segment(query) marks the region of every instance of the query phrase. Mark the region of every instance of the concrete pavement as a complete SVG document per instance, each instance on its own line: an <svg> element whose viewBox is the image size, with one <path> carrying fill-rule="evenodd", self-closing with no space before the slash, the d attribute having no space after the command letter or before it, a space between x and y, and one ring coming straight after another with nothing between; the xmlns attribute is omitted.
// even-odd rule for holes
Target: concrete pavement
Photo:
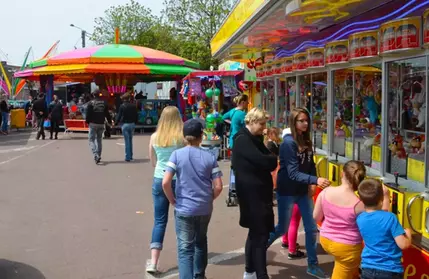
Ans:
<svg viewBox="0 0 429 279"><path fill-rule="evenodd" d="M153 209L151 191L153 169L148 160L148 150L149 135L136 135L134 142L135 162L124 162L123 140L118 136L103 142L103 164L98 166L94 164L90 154L86 135L78 134L55 141L34 141L35 134L27 131L0 137L0 278L15 279L63 279L146 278L145 264L150 255L149 246L153 221ZM222 195L215 203L215 208L209 230L209 256L213 264L208 267L208 278L241 278L244 268L243 247L247 232L238 226L238 209L225 207L226 190ZM288 261L278 243L269 250L269 271L273 278L308 278L302 271L306 261ZM170 222L168 226L160 266L163 272L157 278L175 278L177 271L174 226L170 209ZM221 163L221 168L225 171L224 183L228 184L228 163ZM321 256L321 262L330 262L330 256Z"/></svg>

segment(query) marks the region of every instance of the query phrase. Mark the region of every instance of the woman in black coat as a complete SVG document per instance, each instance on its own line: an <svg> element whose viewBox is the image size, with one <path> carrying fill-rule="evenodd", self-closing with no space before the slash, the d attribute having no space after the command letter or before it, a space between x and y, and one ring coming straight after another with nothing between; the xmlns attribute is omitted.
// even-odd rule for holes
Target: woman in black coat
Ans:
<svg viewBox="0 0 429 279"><path fill-rule="evenodd" d="M272 193L273 193L273 184L271 172L275 170L277 166L277 156L271 153L264 144L262 135L265 128L266 128L267 116L266 112L258 108L254 108L246 115L245 122L246 126L235 135L234 140L232 163L234 165L236 189L240 211L240 226L250 229L248 235L245 248L245 255L246 261L244 279L268 279L266 264L266 250L268 237L270 232L274 231L274 219Z"/></svg>

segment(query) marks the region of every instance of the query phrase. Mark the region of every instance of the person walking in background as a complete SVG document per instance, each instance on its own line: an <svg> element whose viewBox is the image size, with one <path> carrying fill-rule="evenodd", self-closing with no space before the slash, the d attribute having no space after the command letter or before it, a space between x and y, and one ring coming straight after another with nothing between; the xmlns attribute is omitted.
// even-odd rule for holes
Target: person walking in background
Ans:
<svg viewBox="0 0 429 279"><path fill-rule="evenodd" d="M258 108L253 108L245 117L245 127L240 130L234 137L234 142L232 162L236 178L236 185L239 209L240 209L240 218L239 222L240 226L249 229L245 247L245 268L244 279L268 279L266 253L267 242L269 235L274 229L273 194L273 182L271 174L277 167L278 161L277 156L273 154L265 147L263 139L263 132L266 127L266 123L268 119L266 112Z"/></svg>
<svg viewBox="0 0 429 279"><path fill-rule="evenodd" d="M208 255L207 232L213 209L213 202L220 194L223 187L221 178L222 173L217 163L217 159L209 152L204 150L199 147L202 141L203 133L203 126L201 122L195 119L191 119L184 123L183 134L187 142L187 146L173 152L168 162L162 184L165 194L169 201L175 208L175 219L178 257L179 279L204 279L206 269L208 262ZM173 193L172 181L175 174L177 174L177 181L175 190Z"/></svg>
<svg viewBox="0 0 429 279"><path fill-rule="evenodd" d="M384 204L388 203L384 201L389 197L386 194L386 187L383 186L380 181L373 179L366 179L358 186L358 194L365 207L365 211L358 216L356 222L365 245L362 252L361 275L361 279L400 279L404 278L404 270L401 259L403 255L402 250L408 249L412 243L412 239L411 230L408 228L404 230L397 218L393 213L382 210Z"/></svg>
<svg viewBox="0 0 429 279"><path fill-rule="evenodd" d="M244 121L249 102L248 96L243 94L234 98L234 103L238 106L224 114L222 120L229 124L230 124L229 139L229 144L228 148L233 149L234 142L234 138L235 134L242 129L245 125L245 121ZM230 175L230 179L228 199L236 197L235 180L234 171L234 167L231 163ZM231 205L235 205L237 204L231 201Z"/></svg>
<svg viewBox="0 0 429 279"><path fill-rule="evenodd" d="M293 210L294 204L298 205L304 223L306 247L308 256L308 264L307 273L317 278L328 278L319 266L316 251L316 235L317 231L316 224L313 218L313 206L312 193L315 184L324 187L330 186L329 180L316 176L316 169L313 157L313 145L311 140L310 121L310 117L307 111L302 108L294 108L290 114L291 135L285 135L283 142L280 147L280 168L278 173L277 188L278 222L274 232L270 234L268 244L269 246L281 235L288 231Z"/></svg>
<svg viewBox="0 0 429 279"><path fill-rule="evenodd" d="M136 124L138 120L138 114L136 105L130 102L131 95L127 93L122 96L123 103L120 106L115 125L118 125L118 122L122 124L121 130L124 137L125 147L125 161L129 162L133 160L133 136Z"/></svg>
<svg viewBox="0 0 429 279"><path fill-rule="evenodd" d="M164 237L168 220L169 206L169 202L162 188L162 180L164 176L164 172L171 155L174 151L184 146L183 127L183 123L178 108L174 106L166 106L162 112L157 127L156 132L151 136L149 146L149 157L152 164L155 168L152 188L152 192L154 211L154 225L152 231L152 237L150 245L151 253L151 260L147 263L146 270L149 273L158 273L158 263L163 246ZM171 186L174 193L176 182L176 176L173 176Z"/></svg>
<svg viewBox="0 0 429 279"><path fill-rule="evenodd" d="M320 241L322 246L326 252L334 256L335 262L333 272L331 279L341 279L346 278L355 279L359 278L359 270L362 248L362 239L356 223L356 217L364 211L364 206L355 193L360 183L365 179L366 173L366 169L363 163L356 161L349 161L344 165L342 175L342 182L340 186L336 187L329 187L323 190L317 198L313 215L316 222L323 222L320 231Z"/></svg>
<svg viewBox="0 0 429 279"><path fill-rule="evenodd" d="M292 215L288 231L282 236L282 247L288 249L288 259L292 260L297 259L304 258L305 254L299 250L299 246L297 242L299 225L300 225L301 215L298 207L296 203L294 203ZM266 144L268 149L274 154L279 155L280 147L280 139L278 135L279 133L278 129L272 128L267 130L267 134L268 140ZM278 171L280 164L274 173L273 171L273 180L276 191ZM283 137L288 134L292 134L290 128L286 128L288 129L284 129L282 133Z"/></svg>
<svg viewBox="0 0 429 279"><path fill-rule="evenodd" d="M44 94L40 93L37 100L33 102L33 111L35 112L37 119L37 126L38 130L37 132L36 139L39 140L41 136L44 141L45 137L44 126L44 121L48 116L48 108L46 103Z"/></svg>
<svg viewBox="0 0 429 279"><path fill-rule="evenodd" d="M59 139L58 138L58 134L60 126L61 121L62 123L63 117L63 108L61 103L59 100L57 95L53 95L53 100L51 103L49 107L49 117L51 122L50 131L50 137L51 141L53 138L54 132L55 134L55 140Z"/></svg>
<svg viewBox="0 0 429 279"><path fill-rule="evenodd" d="M246 95L241 95L234 98L234 103L236 103L236 108L232 109L223 115L223 120L227 123L231 125L230 129L229 142L229 147L231 148L233 147L234 139L235 134L245 126L244 120L246 115L246 110L248 106L248 96Z"/></svg>
<svg viewBox="0 0 429 279"><path fill-rule="evenodd" d="M87 109L86 121L89 125L89 145L91 149L95 163L97 164L101 161L102 147L102 140L104 129L106 118L109 124L111 124L112 120L110 115L108 109L107 103L101 99L99 89L93 92L94 99L88 104Z"/></svg>
<svg viewBox="0 0 429 279"><path fill-rule="evenodd" d="M6 95L2 95L0 101L0 112L2 117L1 126L1 132L3 135L7 135L8 133L9 112L9 108L8 106L7 99Z"/></svg>

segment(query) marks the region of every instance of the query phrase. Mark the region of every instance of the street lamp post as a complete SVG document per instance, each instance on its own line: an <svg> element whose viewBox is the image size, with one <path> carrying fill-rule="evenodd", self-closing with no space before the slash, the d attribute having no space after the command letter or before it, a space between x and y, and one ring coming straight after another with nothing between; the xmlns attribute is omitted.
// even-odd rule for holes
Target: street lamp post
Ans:
<svg viewBox="0 0 429 279"><path fill-rule="evenodd" d="M86 46L86 36L88 35L92 35L85 30L79 27L74 25L75 24L70 24L70 26L78 29L81 30L82 47L83 48L87 47Z"/></svg>

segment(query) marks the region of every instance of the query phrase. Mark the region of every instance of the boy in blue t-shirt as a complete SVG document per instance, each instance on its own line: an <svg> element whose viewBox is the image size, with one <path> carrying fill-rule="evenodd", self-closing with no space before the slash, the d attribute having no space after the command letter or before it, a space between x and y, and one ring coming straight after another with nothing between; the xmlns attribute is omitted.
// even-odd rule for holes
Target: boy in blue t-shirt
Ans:
<svg viewBox="0 0 429 279"><path fill-rule="evenodd" d="M195 119L190 119L184 123L183 133L188 145L173 152L167 164L163 181L163 187L165 194L169 201L175 208L175 216L177 243L179 275L180 279L204 279L208 260L207 237L207 231L213 208L213 202L220 194L223 187L221 178L222 173L217 163L217 159L209 152L199 148L203 134L203 126L201 122ZM173 177L176 173L177 176L174 196L171 185Z"/></svg>
<svg viewBox="0 0 429 279"><path fill-rule="evenodd" d="M412 239L410 229L403 229L396 216L392 213L381 210L383 202L383 187L380 181L373 179L368 179L361 182L358 188L359 197L365 206L365 212L361 213L357 218L357 224L364 242L361 265L362 270L361 279L402 279L404 270L401 263L402 251L410 247Z"/></svg>

